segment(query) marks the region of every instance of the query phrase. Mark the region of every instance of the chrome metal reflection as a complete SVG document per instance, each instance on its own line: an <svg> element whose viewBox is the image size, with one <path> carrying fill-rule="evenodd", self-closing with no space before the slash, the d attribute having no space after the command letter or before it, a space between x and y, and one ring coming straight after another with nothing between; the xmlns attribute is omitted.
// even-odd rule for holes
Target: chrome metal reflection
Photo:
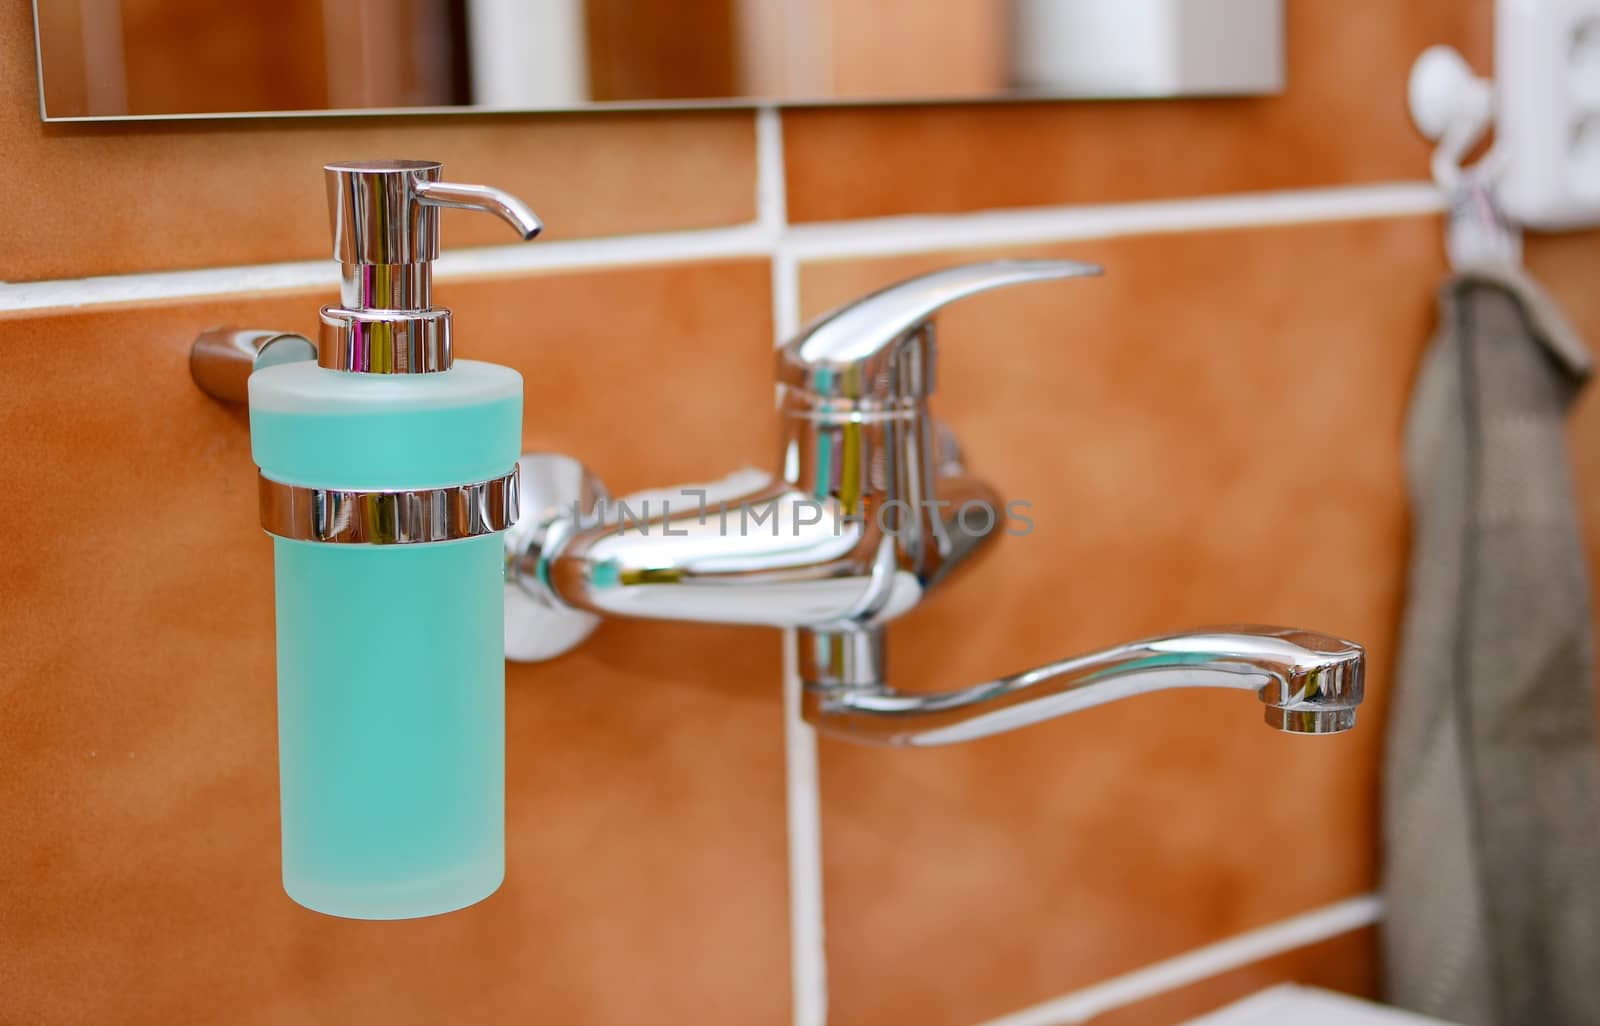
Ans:
<svg viewBox="0 0 1600 1026"><path fill-rule="evenodd" d="M431 307L431 262L439 256L439 209L446 207L488 212L511 224L523 240L533 239L543 228L536 214L514 196L489 186L441 182L442 164L414 159L332 163L324 166L335 257L341 264L341 305L323 308L318 360L324 368L363 373L427 373L447 370L453 362L449 310Z"/></svg>
<svg viewBox="0 0 1600 1026"><path fill-rule="evenodd" d="M318 360L320 366L335 370L368 373L430 373L448 370L453 365L452 319L447 309L432 309L398 316L391 311L359 310L325 307L321 309Z"/></svg>
<svg viewBox="0 0 1600 1026"><path fill-rule="evenodd" d="M865 403L869 406L925 398L934 391L936 351L930 318L950 303L982 292L1006 286L1057 279L1100 275L1103 269L1093 264L1055 260L1019 260L978 263L956 266L893 285L848 304L816 320L779 349L777 378L782 389L808 397L812 401L843 399ZM850 407L827 407L837 415Z"/></svg>
<svg viewBox="0 0 1600 1026"><path fill-rule="evenodd" d="M801 632L800 650L804 718L822 732L857 740L896 745L938 745L976 739L1124 698L1172 688L1211 687L1254 691L1265 705L1266 723L1288 733L1336 733L1353 728L1364 688L1365 652L1359 644L1334 637L1282 627L1228 626L1138 641L1053 663L958 690L938 693L906 693L885 684L882 631Z"/></svg>
<svg viewBox="0 0 1600 1026"><path fill-rule="evenodd" d="M519 459L519 515L504 537L506 561L505 584L505 651L507 658L523 661L538 661L552 658L581 643L599 625L600 617L559 602L538 579L540 561L546 549L579 524L597 521L608 496L600 481L578 461L559 454L529 452Z"/></svg>
<svg viewBox="0 0 1600 1026"><path fill-rule="evenodd" d="M341 544L410 544L448 541L487 535L508 529L517 520L519 469L515 468L507 475L485 481L437 489L376 491L317 489L280 483L263 475L259 477L261 525L270 534L288 539Z"/></svg>
<svg viewBox="0 0 1600 1026"><path fill-rule="evenodd" d="M513 195L489 186L441 182L442 162L424 160L372 160L325 164L326 184L334 238L334 257L343 263L390 265L432 262L440 253L438 208L447 207L493 213L514 227L525 241L542 231L542 222L529 207Z"/></svg>
<svg viewBox="0 0 1600 1026"><path fill-rule="evenodd" d="M955 267L893 286L819 319L779 351L781 475L768 477L707 515L686 497L630 526L601 525L575 532L549 559L546 578L555 595L573 606L611 615L779 626L880 623L902 614L1000 529L1002 503L992 489L966 473L952 436L942 431L926 405L934 383L933 315L954 300L1000 286L1099 273L1093 265L1059 261L1008 261ZM962 515L969 505L991 512L981 519Z"/></svg>
<svg viewBox="0 0 1600 1026"><path fill-rule="evenodd" d="M248 377L254 370L282 363L317 359L317 346L302 335L279 331L222 327L202 332L191 345L190 366L191 376L198 387L212 397L224 402L243 403L248 399Z"/></svg>
<svg viewBox="0 0 1600 1026"><path fill-rule="evenodd" d="M493 214L513 227L524 241L531 240L543 230L542 222L533 210L512 194L490 186L474 184L442 182L433 177L425 177L414 185L415 193L421 203L433 208L447 208L480 211Z"/></svg>

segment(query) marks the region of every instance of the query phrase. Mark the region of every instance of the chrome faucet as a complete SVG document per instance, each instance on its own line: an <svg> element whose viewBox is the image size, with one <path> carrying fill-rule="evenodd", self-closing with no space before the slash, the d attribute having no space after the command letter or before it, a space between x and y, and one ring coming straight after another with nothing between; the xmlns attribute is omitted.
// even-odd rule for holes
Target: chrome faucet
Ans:
<svg viewBox="0 0 1600 1026"><path fill-rule="evenodd" d="M717 484L643 494L612 504L602 486L576 461L556 454L525 455L521 467L521 519L507 538L508 654L515 658L549 658L581 642L602 615L798 628L797 658L806 720L825 733L881 744L935 745L976 738L1144 692L1191 686L1253 689L1264 704L1268 725L1291 733L1334 733L1352 728L1363 691L1364 651L1355 643L1311 632L1268 627L1224 627L1139 641L942 694L905 693L885 682L885 628L997 534L1005 518L996 492L967 473L953 437L928 411L937 362L933 316L954 300L1000 286L1099 274L1094 265L1059 261L1009 261L958 266L894 285L819 318L778 350L777 371L782 444L779 475L747 470Z"/></svg>

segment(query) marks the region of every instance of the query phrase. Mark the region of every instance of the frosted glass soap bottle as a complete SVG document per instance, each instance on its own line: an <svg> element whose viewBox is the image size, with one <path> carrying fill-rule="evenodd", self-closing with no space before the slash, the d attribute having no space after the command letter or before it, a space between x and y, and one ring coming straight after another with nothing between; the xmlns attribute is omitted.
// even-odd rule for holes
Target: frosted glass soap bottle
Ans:
<svg viewBox="0 0 1600 1026"><path fill-rule="evenodd" d="M464 207L497 213L530 239L541 227L532 212L514 198L485 187L442 183L438 162L379 160L326 166L335 253L343 268L342 305L322 309L317 361L266 366L249 377L252 452L260 471L262 524L274 541L283 881L292 899L319 912L360 919L400 919L446 912L484 899L500 885L504 868L503 531L515 520L523 381L510 368L453 358L450 311L430 304L431 262L438 254L438 207Z"/></svg>

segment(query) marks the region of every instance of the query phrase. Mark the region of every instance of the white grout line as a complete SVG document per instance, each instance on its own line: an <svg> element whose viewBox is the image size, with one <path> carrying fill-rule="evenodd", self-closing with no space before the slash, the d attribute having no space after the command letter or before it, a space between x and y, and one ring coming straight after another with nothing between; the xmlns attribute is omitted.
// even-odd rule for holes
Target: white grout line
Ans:
<svg viewBox="0 0 1600 1026"><path fill-rule="evenodd" d="M23 283L0 283L0 310L21 310L154 301L171 298L336 287L339 279L339 268L329 260L277 264L57 280Z"/></svg>
<svg viewBox="0 0 1600 1026"><path fill-rule="evenodd" d="M789 230L787 220L786 177L780 112L776 108L764 107L757 114L758 223L771 239L771 280L774 344L780 344L799 328L798 276L797 268L783 241Z"/></svg>
<svg viewBox="0 0 1600 1026"><path fill-rule="evenodd" d="M779 245L772 256L772 314L775 331L775 344L781 344L800 330L799 267L793 255L785 246Z"/></svg>
<svg viewBox="0 0 1600 1026"><path fill-rule="evenodd" d="M553 271L646 264L683 262L768 255L775 241L763 225L753 223L723 228L549 242L446 251L436 262L436 277L443 278L549 270Z"/></svg>
<svg viewBox="0 0 1600 1026"><path fill-rule="evenodd" d="M883 256L959 248L1023 245L1127 235L1434 214L1444 209L1437 187L1427 183L1403 183L1118 204L1032 208L932 217L896 217L787 227L783 222L783 176L781 142L776 110L758 112L758 221L731 227L447 251L435 266L440 279L770 255L784 272L774 278L775 316L797 318L788 282L798 262L856 256ZM253 292L332 288L337 282L337 267L329 260L21 283L0 283L0 310L23 310L135 302Z"/></svg>
<svg viewBox="0 0 1600 1026"><path fill-rule="evenodd" d="M775 245L769 232L756 223L725 228L463 249L448 251L435 262L436 280L478 276L769 255ZM132 302L250 292L337 288L339 277L338 265L329 260L22 283L0 283L0 310L36 309Z"/></svg>
<svg viewBox="0 0 1600 1026"><path fill-rule="evenodd" d="M786 174L784 160L781 115L777 108L768 106L759 109L756 117L757 197L757 221L775 241L787 226Z"/></svg>
<svg viewBox="0 0 1600 1026"><path fill-rule="evenodd" d="M783 633L783 697L784 701L789 855L793 1026L825 1026L827 1018L827 968L824 940L824 916L817 744L815 731L801 717L801 684L796 669L796 631L787 628Z"/></svg>
<svg viewBox="0 0 1600 1026"><path fill-rule="evenodd" d="M826 957L824 943L823 896L819 786L815 731L800 718L801 686L796 670L796 635L792 629L783 631L783 689L786 766L786 801L789 853L792 1013L792 1026L825 1026L827 1015ZM785 255L781 242L788 222L781 119L778 109L766 106L757 113L757 223L772 241L771 283L774 344L779 344L798 330L798 276L794 260Z"/></svg>
<svg viewBox="0 0 1600 1026"><path fill-rule="evenodd" d="M1339 902L1199 948L983 1024L987 1026L1068 1026L1085 1023L1095 1016L1274 956L1378 923L1385 912L1381 898L1374 893Z"/></svg>
<svg viewBox="0 0 1600 1026"><path fill-rule="evenodd" d="M1441 213L1445 205L1438 188L1430 183L1394 183L1388 184L1127 203L1009 210L956 215L883 218L796 226L787 233L785 243L800 260L811 260L918 253L945 249L1034 244L1118 236L1266 226L1338 220L1365 219Z"/></svg>

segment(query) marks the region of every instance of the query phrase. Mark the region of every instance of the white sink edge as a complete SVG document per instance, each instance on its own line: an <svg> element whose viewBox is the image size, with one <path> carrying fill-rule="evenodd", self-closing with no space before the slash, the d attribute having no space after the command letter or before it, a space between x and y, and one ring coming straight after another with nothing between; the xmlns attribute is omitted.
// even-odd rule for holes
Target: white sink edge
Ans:
<svg viewBox="0 0 1600 1026"><path fill-rule="evenodd" d="M1188 1022L1186 1026L1306 1026L1452 1026L1442 1021L1324 990L1295 984L1283 984L1258 993L1229 1006Z"/></svg>

